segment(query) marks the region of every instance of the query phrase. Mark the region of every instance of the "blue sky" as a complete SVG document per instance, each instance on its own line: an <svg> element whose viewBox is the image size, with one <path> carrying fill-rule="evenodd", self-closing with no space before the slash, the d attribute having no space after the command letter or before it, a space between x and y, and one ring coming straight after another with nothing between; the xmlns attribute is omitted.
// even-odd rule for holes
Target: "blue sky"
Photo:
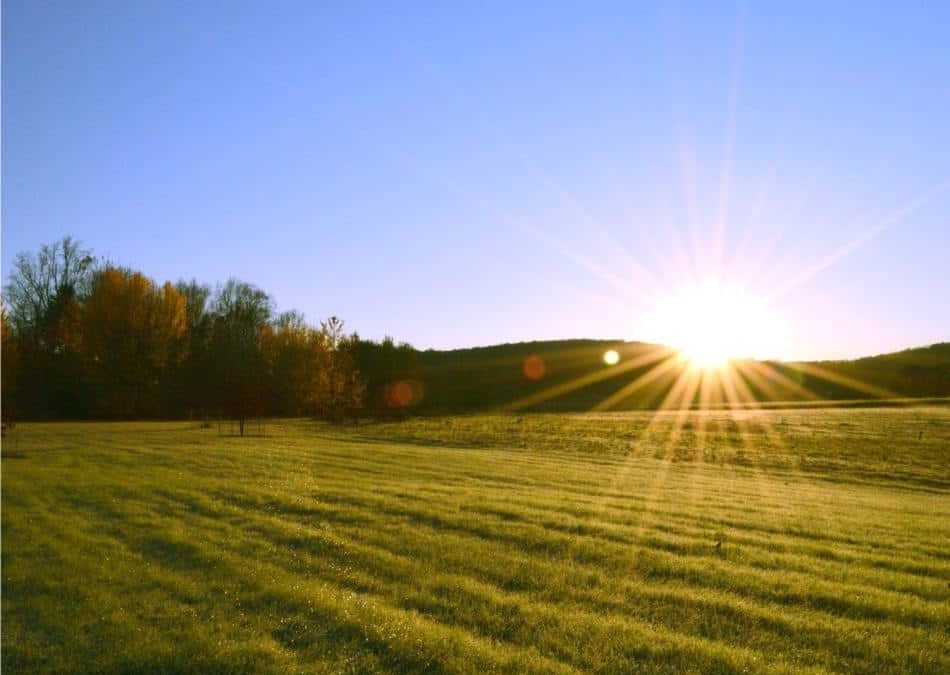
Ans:
<svg viewBox="0 0 950 675"><path fill-rule="evenodd" d="M336 313L364 337L394 336L424 349L568 337L656 339L649 308L686 284L722 277L772 301L788 332L786 358L835 358L877 353L950 339L950 54L945 44L950 6L943 3L561 3L4 2L2 9L2 264L5 278L14 255L71 234L101 255L162 280L185 277L215 283L236 275L269 291L282 309L298 308L312 321Z"/></svg>

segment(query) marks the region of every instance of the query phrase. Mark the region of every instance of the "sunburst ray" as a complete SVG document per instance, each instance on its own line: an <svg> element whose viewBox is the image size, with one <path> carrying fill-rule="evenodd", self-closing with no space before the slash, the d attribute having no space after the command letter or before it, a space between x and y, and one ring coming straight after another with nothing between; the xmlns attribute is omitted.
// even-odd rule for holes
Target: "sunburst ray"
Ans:
<svg viewBox="0 0 950 675"><path fill-rule="evenodd" d="M817 394L806 388L799 383L774 368L769 362L753 361L742 361L734 364L744 375L754 380L757 386L772 400L781 400L782 394L778 387L784 387L789 390L808 400L815 400L819 398Z"/></svg>
<svg viewBox="0 0 950 675"><path fill-rule="evenodd" d="M516 411L531 407L596 383L617 377L626 372L653 364L663 359L669 359L673 357L673 352L667 348L656 346L638 357L624 361L617 365L580 376L567 382L555 385L512 402L505 408L511 411Z"/></svg>
<svg viewBox="0 0 950 675"><path fill-rule="evenodd" d="M624 386L613 394L594 406L593 411L601 411L610 410L613 406L627 398L637 391L666 374L678 366L682 367L681 361L677 358L671 357L658 364L652 368Z"/></svg>
<svg viewBox="0 0 950 675"><path fill-rule="evenodd" d="M873 385L843 374L837 373L813 363L801 362L795 362L788 365L807 374L822 380L843 386L857 392L881 399L898 398L899 395L885 388Z"/></svg>

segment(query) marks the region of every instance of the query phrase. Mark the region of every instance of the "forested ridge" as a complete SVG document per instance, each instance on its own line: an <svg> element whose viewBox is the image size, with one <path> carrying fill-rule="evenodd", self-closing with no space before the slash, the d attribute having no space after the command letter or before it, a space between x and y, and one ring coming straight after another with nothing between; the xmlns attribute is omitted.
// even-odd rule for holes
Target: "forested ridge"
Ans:
<svg viewBox="0 0 950 675"><path fill-rule="evenodd" d="M297 311L278 313L271 295L251 284L234 278L214 287L194 280L158 283L141 272L99 259L69 236L34 253L19 253L4 287L2 321L2 398L4 422L22 419L248 418L258 416L311 416L338 421L362 416L400 416L410 412L437 414L509 409L586 412L608 399L617 410L657 407L666 399L688 365L675 363L625 398L612 399L616 392L677 355L670 348L638 342L591 340L530 342L445 351L419 350L389 338L377 343L346 332L344 321L334 316L312 325ZM950 343L854 360L811 363L735 362L734 376L744 378L742 403L912 397L950 397ZM612 367L602 359L606 350L618 351L620 366ZM684 405L703 405L697 396ZM727 404L713 395L712 404ZM546 390L558 395L537 397Z"/></svg>
<svg viewBox="0 0 950 675"><path fill-rule="evenodd" d="M343 321L335 316L310 326L298 311L276 313L274 301L263 289L233 278L215 288L194 280L158 283L138 271L97 259L77 241L67 237L34 253L18 254L3 294L3 419L135 418L150 417L232 417L240 420L259 415L311 415L338 420L356 414L364 406L365 385L354 364L354 355L385 346L368 343L358 350L359 337L345 332Z"/></svg>

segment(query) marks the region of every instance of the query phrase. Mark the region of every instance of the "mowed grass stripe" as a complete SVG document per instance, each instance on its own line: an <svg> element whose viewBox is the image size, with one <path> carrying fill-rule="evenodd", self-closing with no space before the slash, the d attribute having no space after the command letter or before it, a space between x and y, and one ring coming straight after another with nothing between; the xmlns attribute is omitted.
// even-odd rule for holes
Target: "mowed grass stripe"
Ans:
<svg viewBox="0 0 950 675"><path fill-rule="evenodd" d="M133 549L139 552L160 549L173 554L165 556L167 560L174 560L176 568L183 566L197 573L207 568L220 566L224 562L230 561L232 565L236 562L248 559L250 553L257 553L250 559L260 560L262 551L242 551L241 555L236 558L231 558L227 555L219 555L214 559L203 560L201 564L196 564L195 556L185 555L186 560L182 560L183 551L192 551L195 547L188 546L179 534L166 539L163 546L152 536L145 536ZM641 649L636 653L653 653L654 649L646 650ZM629 658L634 651L624 652L624 658ZM257 573L250 576L262 576L266 577L268 573L261 574ZM266 548L264 553L274 551L274 548ZM738 669L730 668L730 672L739 672ZM275 579L274 573L271 569L271 580ZM155 559L150 555L146 555L150 559ZM679 658L692 658L688 656ZM678 661L674 659L674 665ZM520 660L519 664L524 664Z"/></svg>
<svg viewBox="0 0 950 675"><path fill-rule="evenodd" d="M677 656L682 650L684 640L692 645L691 649L707 649L711 651L708 657L722 660L720 672L739 672L742 667L742 663L750 658L748 654L743 654L734 650L725 650L725 656L719 652L724 650L720 645L704 646L700 640L691 640L687 637L673 635L670 639L678 645L677 649L655 646L658 636L654 636L650 643L654 645L648 649L641 648L635 652L625 652L622 656L626 660L631 658L635 655L656 657L657 654L666 654L665 659L671 660L669 672L674 672L678 668L682 658L690 659L694 657L690 650ZM256 550L241 550L237 558L232 558L226 554L220 554L215 560L207 560L202 564L197 564L189 555L186 562L190 568L197 571L231 560L231 565L236 561L249 559L264 560L267 553L285 551L286 541L281 541L281 546L274 548L266 545ZM420 603L424 606L431 602L431 598L427 600L417 592L410 603L409 600L415 586L411 585L397 589L397 593L403 593L410 610ZM613 623L609 626L600 628L600 632L605 634L614 633L620 629L631 630L630 621L618 622L620 617L615 617ZM176 552L176 557L180 557L184 541L179 535L165 542L163 549L170 549ZM444 584L460 583L458 577L452 577L435 575L433 580L443 590L448 586ZM488 614L480 617L479 621L489 621L497 608L492 605L489 598L483 598L485 604L482 610L488 610ZM262 529L258 532L265 535L280 529L282 524L275 515L271 520L278 520L268 527ZM600 661L596 659L602 659L603 655L598 652L589 655L584 663L587 667L591 667ZM143 540L139 542L139 550L144 540L145 549L153 548L157 545L151 536L145 536ZM365 594L368 589L364 585L349 583L343 578L344 585ZM549 608L547 618L551 622L559 613L557 608ZM352 542L338 544L340 548L346 547L351 555L353 551ZM391 556L386 562L385 569L390 569L396 556ZM603 666L609 669L616 667L616 663L611 661ZM590 620L602 621L599 614L590 616ZM324 566L319 569L338 569L339 567L331 564L329 568ZM452 607L443 607L440 615L445 613ZM499 635L489 634L485 636L498 639ZM346 560L349 566L355 564L355 560ZM775 672L780 672L784 669L778 668ZM462 584L469 583L463 579ZM753 661L759 657L751 657ZM453 616L458 621L459 616ZM594 630L592 627L586 630ZM360 562L366 563L365 559ZM340 578L334 579L339 582ZM639 628L645 629L644 625Z"/></svg>
<svg viewBox="0 0 950 675"><path fill-rule="evenodd" d="M722 518L713 518L699 513L677 512L672 502L665 503L663 509L653 507L648 513L641 507L608 505L603 508L568 508L563 505L563 499L560 493L549 499L521 499L517 496L497 495L494 499L480 496L476 503L460 502L468 509L508 520L524 520L579 534L600 533L607 538L622 542L631 542L626 533L629 526L647 521L649 527L668 533L710 534L716 530L731 529L730 540L736 543L760 544L780 552L808 553L820 557L852 563L866 561L872 566L887 566L890 558L875 557L883 544L880 540L870 549L867 543L858 541L852 535L847 537L803 531L796 526L777 528ZM403 494L392 492L400 498L425 502L422 490L415 489ZM374 495L400 489L385 485L374 486ZM448 489L444 495L447 499L470 497L474 493L459 496ZM904 559L914 559L904 547L899 548ZM934 568L926 568L921 574L935 574ZM950 576L950 564L943 568ZM896 530L903 536L906 529ZM920 560L930 559L926 554ZM936 551L929 549L931 555Z"/></svg>
<svg viewBox="0 0 950 675"><path fill-rule="evenodd" d="M662 546L662 542L657 542L658 544Z"/></svg>
<svg viewBox="0 0 950 675"><path fill-rule="evenodd" d="M334 537L333 551L347 552L335 565L314 571L361 591L389 589L394 581L407 575L425 584L440 583L443 588L455 587L466 580L436 572L442 566L467 573L479 584L489 583L492 594L506 596L509 608L522 598L536 604L543 598L551 602L550 610L556 614L564 601L589 606L588 610L599 616L606 612L626 616L637 616L648 622L665 621L658 615L644 616L646 610L664 607L673 609L672 623L683 624L683 607L695 605L698 618L707 615L709 609L717 619L715 631L699 633L711 638L753 642L763 630L775 633L759 641L769 645L776 639L796 635L800 643L808 640L810 627L812 642L825 648L832 641L825 632L829 627L846 623L857 633L865 636L873 624L839 619L815 626L815 613L809 613L793 623L786 608L745 602L727 594L705 590L699 596L690 589L671 589L666 585L623 582L619 588L605 588L609 580L592 568L574 566L572 579L562 587L553 588L542 581L553 577L557 560L546 569L543 563L513 579L505 570L518 570L531 560L515 550L503 552L487 549L474 556L454 559L451 550L463 550L463 545L436 535L412 548L410 556L396 551L405 551L412 532L389 527L395 539L385 542L377 539L370 546L351 532L352 539L340 539L324 530L317 532L305 525L289 526L277 516L268 516L273 520L259 530L262 536L273 537L278 546L298 550L322 549L327 537ZM879 624L876 628L877 640L905 629ZM359 570L359 580L355 581L344 574L339 578L333 573L337 570ZM847 655L854 652L853 637L838 645ZM504 565L476 566L479 560L500 561ZM411 585L391 591L398 596L418 587ZM488 624L493 623L490 613L477 619ZM432 551L442 551L440 543L450 552L431 555ZM375 581L367 581L367 573L376 574ZM412 567L418 567L418 576L409 573ZM486 604L472 601L475 606Z"/></svg>
<svg viewBox="0 0 950 675"><path fill-rule="evenodd" d="M672 543L655 538L651 542L655 547L660 548L666 548L675 552L687 552L686 547L679 543Z"/></svg>
<svg viewBox="0 0 950 675"><path fill-rule="evenodd" d="M694 561L681 550L670 553L658 545L658 540L651 537L636 547L621 546L580 536L553 535L540 527L514 524L510 519L494 522L472 517L461 519L459 513L449 512L445 514L403 506L382 498L366 496L361 501L352 496L343 507L360 506L368 519L373 514L390 516L389 529L405 520L414 528L427 528L441 534L454 533L463 538L495 541L502 545L535 554L564 557L608 567L621 573L675 579L700 586L716 585L746 594L761 593L767 587L772 598L789 603L806 603L816 609L838 614L890 620L910 625L939 623L950 618L945 603L929 603L916 598L852 583L828 583L784 568L760 570L733 559L722 561L707 544L693 545L689 548L709 552ZM645 550L651 553L648 565L640 558L635 566L630 561ZM458 544L463 549L472 544L464 541ZM805 590L791 591L795 586Z"/></svg>
<svg viewBox="0 0 950 675"><path fill-rule="evenodd" d="M783 445L837 453L822 474L768 458L773 447L739 438L744 456L736 457L727 417L714 418L721 431L699 433L695 418L683 433L689 451L670 460L662 435L633 438L629 417L468 418L446 421L461 428L452 447L440 447L431 420L341 430L308 423L277 423L263 439L223 438L193 425L27 425L18 441L22 459L4 462L4 666L46 672L135 671L148 672L482 672L616 672L636 665L647 672L944 672L950 668L947 651L947 494L933 487L946 477L933 462L941 437L901 448L899 485L872 488L847 467L862 457L876 456L875 477L887 472L885 447L851 447L834 427L845 418L818 410L783 431ZM889 430L859 440L872 446L898 434L915 438L919 415L879 420L863 413L858 420ZM367 441L383 427L394 436L415 434L410 443ZM543 434L511 433L515 425L545 427ZM134 643L144 635L149 643L138 650L107 646ZM710 541L724 534L726 547L717 555ZM71 611L55 612L57 597L69 599ZM480 436L474 450L464 448L465 435Z"/></svg>
<svg viewBox="0 0 950 675"><path fill-rule="evenodd" d="M571 672L541 657L533 650L500 650L458 629L411 614L398 615L364 595L360 596L288 576L278 567L260 560L229 554L221 548L197 566L192 555L182 560L182 550L188 550L181 538L158 540L145 536L130 546L128 541L112 540L117 550L125 549L133 559L144 554L145 561L166 563L160 566L149 566L143 576L137 567L141 585L160 587L166 592L158 605L168 608L169 594L181 596L178 605L165 616L175 622L193 620L196 627L215 617L213 612L194 612L193 605L199 602L204 589L213 589L225 600L215 609L229 613L210 635L226 632L228 637L217 637L229 644L260 643L250 654L257 662L253 667L239 667L238 672L254 672L261 665L260 654L296 660L292 643L283 638L288 609L306 607L304 619L345 649L352 645L360 650L369 645L380 664L423 671L432 661L431 653L443 658L451 651L457 651L459 662L466 658L474 666L497 672ZM419 636L394 653L393 629L401 625L406 627L419 623ZM127 613L127 599L116 594L109 598L97 597L99 604L118 606L118 614ZM276 627L262 634L254 630L263 614L269 619L264 623ZM228 659L224 653L222 672L231 672L231 666L243 664ZM242 621L240 607L253 609L253 620ZM90 663L95 663L95 648L88 644ZM76 556L63 551L64 559L78 563ZM80 562L73 572L81 575L84 571ZM156 557L147 553L150 549L162 552ZM180 588L196 589L191 593L180 593ZM269 657L265 665L278 665ZM286 594L287 588L294 590L293 597ZM105 624L107 617L103 616L98 624ZM157 628L166 626L163 619ZM70 538L64 533L64 544ZM168 561L174 561L170 571ZM384 642L380 636L391 638Z"/></svg>
<svg viewBox="0 0 950 675"><path fill-rule="evenodd" d="M947 597L945 584L938 583L941 576L950 578L947 568L938 569L933 566L917 566L905 559L903 567L909 573L938 576L937 582L930 578L923 589L903 583L895 586L895 579L905 577L885 573L873 568L900 566L899 562L891 563L888 559L870 558L871 569L864 570L860 564L868 557L844 554L833 548L817 546L811 543L799 544L784 537L758 538L741 534L730 534L729 540L731 545L742 545L743 561L761 567L798 569L803 572L803 563L812 573L822 571L822 576L834 578L859 574L859 583L878 586L883 589L900 590L906 587L908 591L926 597L937 595L937 600ZM601 536L617 543L636 544L639 540L624 527L613 522L590 524L581 521L564 525L550 519L550 515L540 507L535 518L527 518L533 511L526 506L516 511L486 500L471 506L463 503L456 507L504 520L531 523L568 534ZM714 534L706 528L685 526L678 528L671 527L666 521L648 520L648 530L657 530L678 536L671 539L650 535L653 546L677 552L700 554L711 552L709 535ZM425 499L411 490L408 494L394 496L398 500L425 503ZM764 560L758 556L757 547L767 549L768 557ZM820 560L802 563L800 557L802 553ZM373 499L387 491L373 486ZM285 505L273 503L270 508L287 509ZM835 562L841 563L836 569Z"/></svg>
<svg viewBox="0 0 950 675"><path fill-rule="evenodd" d="M270 504L265 508L269 509L273 509L279 512L285 511L284 509L278 505ZM349 522L354 522L354 518L350 517L343 519ZM842 590L853 589L849 586L845 586ZM306 511L302 511L303 515L312 515ZM323 515L332 515L332 512L324 512ZM376 510L371 505L369 509L371 511ZM362 522L364 522L368 519L361 519Z"/></svg>
<svg viewBox="0 0 950 675"><path fill-rule="evenodd" d="M285 550L288 545L295 551L294 561L296 558L296 553L299 549L300 541L295 539L279 541L280 546L277 548ZM283 525L281 522L273 522L261 529L261 533L265 534L269 532L278 531L282 529ZM774 608L765 608L754 621L763 621L767 617L769 613L774 613ZM668 592L661 590L654 592L654 597L660 597L669 601L670 599ZM740 630L736 634L743 634L750 629L750 625L743 623L739 625ZM365 583L353 586L354 590L367 591ZM368 566L366 560L361 560L358 565L359 569L365 570ZM719 615L723 613L729 607L721 605L717 607ZM804 623L799 621L799 625L795 627L796 632L802 632ZM637 589L637 596L645 595L644 589ZM391 566L392 559L386 561L385 569L389 569ZM278 519L279 515L268 515L271 520ZM348 565L356 565L357 561L349 560ZM605 608L601 606L595 609L601 611ZM747 612L749 608L744 608L741 613ZM340 542L339 546L342 548L344 544ZM488 620L488 617L483 617L483 620ZM666 603L675 606L675 603ZM400 571L397 576L402 573Z"/></svg>
<svg viewBox="0 0 950 675"><path fill-rule="evenodd" d="M745 544L764 543L734 534L730 539L730 547L742 545L740 556L730 555L731 560L762 568L805 572L833 580L848 579L855 584L917 595L924 599L944 600L950 598L944 582L927 577L914 584L904 575L854 565L855 558L847 561L826 560L830 555L824 550L816 550L812 547L763 552ZM608 540L616 544L645 546L683 554L706 556L717 555L710 542L710 532L703 527L690 531L679 530L675 538L664 538L647 532L638 537L621 527L611 526L612 536L604 536L602 531L608 526L562 526L544 519L533 521L514 511L498 511L493 508L484 508L480 505L469 507L463 505L458 508L510 523L523 523L534 524L569 536L576 535ZM820 559L803 562L800 553L805 553ZM417 497L402 497L403 501L418 502ZM651 523L650 528L663 529L662 523ZM403 511L401 515L413 518L414 511ZM502 523L489 522L489 527L504 527ZM364 507L371 512L374 507L371 503ZM772 541L766 541L767 548L772 548ZM915 569L915 573L932 571ZM273 505L279 510L281 506Z"/></svg>

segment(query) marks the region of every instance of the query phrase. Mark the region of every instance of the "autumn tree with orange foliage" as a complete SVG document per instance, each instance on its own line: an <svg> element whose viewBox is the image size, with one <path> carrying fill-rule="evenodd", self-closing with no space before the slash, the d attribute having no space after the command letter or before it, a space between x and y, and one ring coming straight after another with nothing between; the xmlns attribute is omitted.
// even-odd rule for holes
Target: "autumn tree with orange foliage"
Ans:
<svg viewBox="0 0 950 675"><path fill-rule="evenodd" d="M162 388L170 371L184 359L186 323L184 298L170 282L160 286L139 272L115 267L107 267L96 272L82 310L82 354L86 376L96 395L98 413L113 417L150 416L158 414L162 407Z"/></svg>
<svg viewBox="0 0 950 675"><path fill-rule="evenodd" d="M336 422L343 421L347 416L354 417L363 404L365 386L355 366L354 355L358 336L345 334L343 321L334 315L321 323L319 338L322 343L320 354L323 360L316 380L311 388L311 402L317 415L325 419Z"/></svg>
<svg viewBox="0 0 950 675"><path fill-rule="evenodd" d="M262 415L312 415L336 421L356 413L362 406L363 383L355 368L353 355L357 337L343 334L343 322L333 317L314 329L295 311L274 316L274 302L263 290L232 278L214 293L196 281L158 284L139 271L98 262L78 243L68 237L33 254L19 254L3 296L3 408L5 420L14 417L20 408L26 418L110 418L208 416L224 415L238 420L242 434L247 418Z"/></svg>
<svg viewBox="0 0 950 675"><path fill-rule="evenodd" d="M310 414L314 412L312 404L313 389L319 381L321 365L325 360L325 342L318 331L306 324L301 314L291 311L279 315L275 321L265 329L262 338L262 348L270 369L271 399L274 408L293 415Z"/></svg>

